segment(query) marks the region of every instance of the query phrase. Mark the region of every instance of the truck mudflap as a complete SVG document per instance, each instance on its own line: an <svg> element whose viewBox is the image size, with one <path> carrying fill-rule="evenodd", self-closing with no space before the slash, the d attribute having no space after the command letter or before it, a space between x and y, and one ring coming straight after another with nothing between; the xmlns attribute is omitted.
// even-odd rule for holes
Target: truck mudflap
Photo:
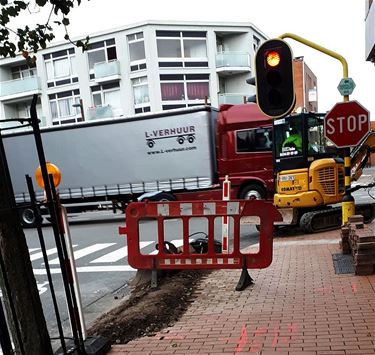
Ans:
<svg viewBox="0 0 375 355"><path fill-rule="evenodd" d="M318 232L327 231L340 228L342 224L342 207L334 207L327 209L323 210L306 212L301 216L299 224L300 228L306 233L314 233ZM372 204L359 204L355 206L356 214L361 214L364 218L364 223L368 224L374 220L375 216L375 204L371 203Z"/></svg>

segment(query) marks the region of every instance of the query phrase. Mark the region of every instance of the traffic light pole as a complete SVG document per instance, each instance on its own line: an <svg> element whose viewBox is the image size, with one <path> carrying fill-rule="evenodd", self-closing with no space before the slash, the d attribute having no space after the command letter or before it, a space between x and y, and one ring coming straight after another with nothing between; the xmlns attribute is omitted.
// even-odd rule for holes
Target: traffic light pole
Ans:
<svg viewBox="0 0 375 355"><path fill-rule="evenodd" d="M355 214L355 202L353 197L350 192L351 184L351 167L350 148L344 148L344 157L345 179L345 194L342 200L342 225L348 222L349 217ZM321 52L338 60L341 62L343 69L343 78L348 80L348 66L347 62L345 58L339 54L308 40L297 35L290 33L285 33L278 37L281 39L290 38L294 40ZM349 102L349 95L343 95L343 102Z"/></svg>

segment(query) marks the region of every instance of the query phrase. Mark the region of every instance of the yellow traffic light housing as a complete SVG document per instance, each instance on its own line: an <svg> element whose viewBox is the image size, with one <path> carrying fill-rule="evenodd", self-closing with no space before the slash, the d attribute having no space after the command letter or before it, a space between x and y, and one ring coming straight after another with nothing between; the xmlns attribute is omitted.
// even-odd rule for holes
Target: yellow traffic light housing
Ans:
<svg viewBox="0 0 375 355"><path fill-rule="evenodd" d="M272 39L263 43L259 48L255 56L255 71L257 95L257 103L262 112L271 117L278 118L285 116L291 112L295 104L295 97L293 73L293 57L292 50L286 42L280 39Z"/></svg>

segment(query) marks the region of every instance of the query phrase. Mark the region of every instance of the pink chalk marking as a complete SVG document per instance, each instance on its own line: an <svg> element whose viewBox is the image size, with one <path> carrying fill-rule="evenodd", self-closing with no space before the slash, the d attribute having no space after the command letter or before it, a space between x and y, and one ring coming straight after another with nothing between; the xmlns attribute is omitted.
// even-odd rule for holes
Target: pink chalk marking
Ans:
<svg viewBox="0 0 375 355"><path fill-rule="evenodd" d="M239 341L237 344L235 352L241 352L243 348L248 341L248 336L247 332L246 325L243 325L241 331L241 333Z"/></svg>

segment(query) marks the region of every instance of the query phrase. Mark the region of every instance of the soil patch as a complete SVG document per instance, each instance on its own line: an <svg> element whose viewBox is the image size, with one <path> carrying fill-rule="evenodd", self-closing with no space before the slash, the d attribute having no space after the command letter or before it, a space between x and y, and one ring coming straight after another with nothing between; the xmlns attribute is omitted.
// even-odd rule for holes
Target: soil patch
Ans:
<svg viewBox="0 0 375 355"><path fill-rule="evenodd" d="M140 287L136 287L131 293L130 298L115 308L96 319L88 331L89 336L99 335L108 339L113 344L124 344L135 338L152 335L177 321L185 311L192 300L193 291L196 285L202 278L210 273L209 271L195 270L193 271L184 271L169 273L158 279L158 288L151 288L149 283Z"/></svg>

